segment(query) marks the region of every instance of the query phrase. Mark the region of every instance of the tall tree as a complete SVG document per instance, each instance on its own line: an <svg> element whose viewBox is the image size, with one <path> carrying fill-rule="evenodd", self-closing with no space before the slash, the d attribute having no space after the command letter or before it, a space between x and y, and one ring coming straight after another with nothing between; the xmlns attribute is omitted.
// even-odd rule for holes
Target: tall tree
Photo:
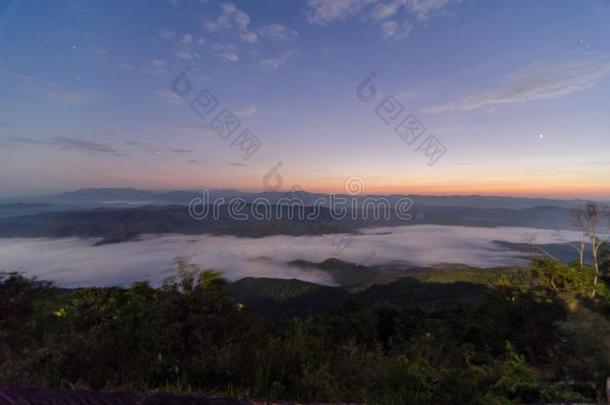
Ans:
<svg viewBox="0 0 610 405"><path fill-rule="evenodd" d="M594 202L588 202L583 206L577 207L570 209L570 214L572 222L581 233L581 238L579 244L579 255L581 269L583 267L585 246L588 240L591 244L591 251L593 258L593 266L595 272L591 294L591 298L595 296L597 284L599 279L600 267L599 252L604 243L603 234L599 232L604 219L608 213L608 209L600 206Z"/></svg>

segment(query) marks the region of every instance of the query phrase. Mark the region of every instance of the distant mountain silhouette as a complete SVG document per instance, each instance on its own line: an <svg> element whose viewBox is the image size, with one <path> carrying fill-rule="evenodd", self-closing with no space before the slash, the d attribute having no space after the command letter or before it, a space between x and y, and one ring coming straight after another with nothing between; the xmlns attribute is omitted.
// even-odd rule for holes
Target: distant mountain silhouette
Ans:
<svg viewBox="0 0 610 405"><path fill-rule="evenodd" d="M203 191L197 190L153 191L128 188L87 188L58 194L35 197L19 198L13 198L0 200L0 211L4 204L13 203L30 203L78 206L89 208L112 205L169 205L173 204L186 205L194 198L201 197ZM571 200L498 196L458 195L436 196L411 194L367 195L354 196L338 193L338 196L361 201L368 197L384 197L393 203L402 198L410 198L417 204L421 206L487 208L507 208L514 209L531 208L539 206L550 206L567 208L582 204L584 200ZM257 198L264 198L273 203L282 198L301 198L306 205L311 205L316 198L328 197L328 194L312 193L305 191L279 191L247 192L231 189L215 189L210 191L210 199L242 197L247 201L252 201Z"/></svg>

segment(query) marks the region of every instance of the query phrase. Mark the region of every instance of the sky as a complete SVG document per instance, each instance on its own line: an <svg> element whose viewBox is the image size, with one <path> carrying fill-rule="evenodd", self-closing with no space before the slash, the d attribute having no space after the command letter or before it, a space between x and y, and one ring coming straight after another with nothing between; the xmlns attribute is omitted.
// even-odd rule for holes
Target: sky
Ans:
<svg viewBox="0 0 610 405"><path fill-rule="evenodd" d="M0 0L0 196L54 192L87 187L130 187L152 189L234 188L248 191L297 188L321 192L341 192L356 178L365 193L469 194L610 199L610 3L606 0L569 1L561 0L518 1L448 0L363 0L209 1L196 0L70 1Z"/></svg>

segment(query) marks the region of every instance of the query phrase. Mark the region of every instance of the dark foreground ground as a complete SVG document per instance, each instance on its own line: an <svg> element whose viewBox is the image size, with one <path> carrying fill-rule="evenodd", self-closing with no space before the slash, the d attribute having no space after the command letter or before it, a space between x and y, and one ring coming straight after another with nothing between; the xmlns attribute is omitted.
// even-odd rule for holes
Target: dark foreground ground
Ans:
<svg viewBox="0 0 610 405"><path fill-rule="evenodd" d="M69 404L90 405L205 405L297 405L292 402L260 401L247 401L221 397L208 397L185 395L169 395L160 393L148 395L129 393L106 392L87 390L74 390L74 391L5 385L0 385L0 403L10 405L34 404L49 405L64 405ZM322 404L310 404L314 405L324 405Z"/></svg>

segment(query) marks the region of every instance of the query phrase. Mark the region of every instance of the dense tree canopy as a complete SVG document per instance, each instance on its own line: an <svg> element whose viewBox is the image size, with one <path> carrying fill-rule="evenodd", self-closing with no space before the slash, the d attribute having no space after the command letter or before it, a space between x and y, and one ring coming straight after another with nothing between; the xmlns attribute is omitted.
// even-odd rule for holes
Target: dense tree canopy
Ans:
<svg viewBox="0 0 610 405"><path fill-rule="evenodd" d="M434 291L441 284L402 281L392 287L372 286L356 294L347 290L337 295L331 287L297 287L298 281L277 281L261 291L266 300L257 299L251 284L246 295L242 289L245 283L227 283L217 271L205 270L179 259L177 276L154 288L146 283L136 283L130 287L84 288L65 290L15 274L4 274L0 283L0 381L54 387L214 393L246 398L291 399L309 401L360 401L378 404L434 403L502 403L548 401L594 401L603 397L606 377L610 375L610 302L604 283L597 283L595 298L590 296L594 270L576 264L561 264L549 259L536 259L531 269L505 273L487 285L482 293L440 305ZM419 294L416 306L407 300L385 299L378 289L395 294ZM289 310L288 300L304 294L309 298L296 301L300 307L312 306L312 312ZM327 308L323 308L324 297L330 297ZM272 301L277 308L270 312Z"/></svg>

